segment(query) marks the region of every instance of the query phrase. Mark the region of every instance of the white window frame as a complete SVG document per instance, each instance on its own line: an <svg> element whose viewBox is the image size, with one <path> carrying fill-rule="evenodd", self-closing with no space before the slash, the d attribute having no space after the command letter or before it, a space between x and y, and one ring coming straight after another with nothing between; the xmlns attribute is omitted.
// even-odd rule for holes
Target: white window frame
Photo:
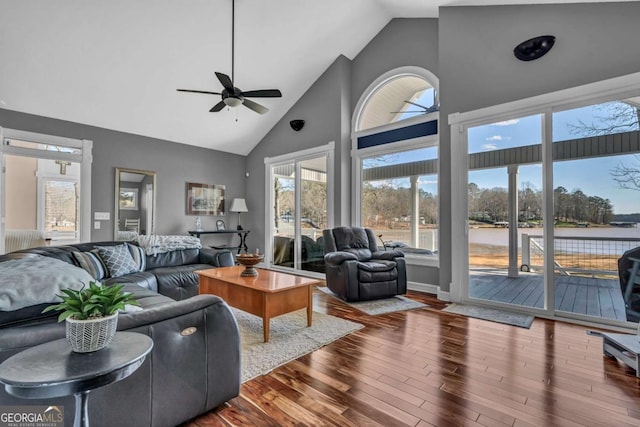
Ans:
<svg viewBox="0 0 640 427"><path fill-rule="evenodd" d="M67 239L78 239L79 235L79 230L73 233L67 232L62 232L54 234L45 232L45 181L60 181L76 183L80 189L80 180L75 178L70 178L62 177L50 174L44 174L42 175L38 175L37 180L37 223L38 229L43 231L46 237L53 239L55 237Z"/></svg>
<svg viewBox="0 0 640 427"><path fill-rule="evenodd" d="M275 221L273 206L274 200L274 178L272 172L273 167L284 164L296 163L296 187L298 187L300 178L299 167L299 162L309 159L326 156L327 160L327 227L331 229L334 225L334 199L335 185L334 162L335 142L332 141L325 145L287 154L274 157L265 157L265 220L265 239L264 244L266 261L272 269L288 271L292 269L272 265L273 255L273 225ZM301 233L299 221L296 221L295 236L296 260L301 249ZM297 273L320 278L324 278L324 274L305 270L295 270ZM300 192L296 190L295 195L296 212L300 212L301 201Z"/></svg>
<svg viewBox="0 0 640 427"><path fill-rule="evenodd" d="M0 174L0 253L4 253L5 247L6 211L5 189L6 185L6 155L13 155L37 158L76 162L81 165L80 180L80 228L79 238L80 242L91 241L91 180L92 152L93 142L89 140L83 140L6 128L0 127L0 161L1 165ZM7 139L23 140L33 142L50 145L56 145L80 149L80 154L69 153L12 146L5 143Z"/></svg>
<svg viewBox="0 0 640 427"><path fill-rule="evenodd" d="M542 114L543 200L544 234L546 239L553 239L553 221L546 221L547 215L553 215L553 193L547 190L548 182L553 182L552 133L552 114L557 112L626 98L640 94L640 72L546 94L462 113L453 113L448 116L448 123L451 129L451 186L452 204L451 208L452 222L451 232L452 252L456 259L456 267L452 269L452 280L449 297L452 302L470 302L468 295L468 274L469 270L467 200L468 165L467 146L468 129L474 127L506 120ZM588 320L583 316L563 312L558 316L553 298L552 283L548 278L553 278L553 251L546 251L545 256L545 310L509 305L508 309L553 319L560 318L570 318L573 322L592 326L605 325L616 327L624 327L623 322L599 318L597 323ZM474 300L473 303L499 307L501 305Z"/></svg>
<svg viewBox="0 0 640 427"><path fill-rule="evenodd" d="M423 68L414 66L406 66L393 69L383 74L367 87L356 105L352 118L353 127L351 136L352 144L351 152L352 164L352 180L353 185L352 198L351 223L355 226L362 226L362 160L368 157L437 146L439 152L440 116L439 112L420 115L384 125L362 130L357 130L361 115L369 99L383 86L392 80L405 75L416 76L424 79L432 85L439 100L439 80L436 75ZM362 137L403 128L417 124L428 122L438 120L438 130L436 134L366 148L358 150L358 139ZM439 256L433 256L405 255L408 264L433 267L439 267ZM441 185L438 171L438 201L441 190ZM438 218L438 241L440 241L440 231ZM440 158L438 153L438 164Z"/></svg>

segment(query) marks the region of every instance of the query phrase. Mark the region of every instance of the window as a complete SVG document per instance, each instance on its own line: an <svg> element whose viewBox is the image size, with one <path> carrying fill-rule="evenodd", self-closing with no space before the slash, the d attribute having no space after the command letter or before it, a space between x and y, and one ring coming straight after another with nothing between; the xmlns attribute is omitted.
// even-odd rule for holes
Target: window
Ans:
<svg viewBox="0 0 640 427"><path fill-rule="evenodd" d="M402 73L383 80L364 101L364 105L356 123L356 130L359 131L373 128L436 112L439 108L438 94L436 89L428 79L418 75L407 73Z"/></svg>
<svg viewBox="0 0 640 427"><path fill-rule="evenodd" d="M321 230L333 227L332 212L332 186L333 142L323 146L273 158L265 158L267 177L268 210L267 239L265 243L266 258L271 268L303 271L308 275L320 277L324 272L324 249Z"/></svg>
<svg viewBox="0 0 640 427"><path fill-rule="evenodd" d="M353 223L372 229L379 238L379 244L389 249L401 250L410 258L429 256L432 260L438 246L438 112L439 106L436 77L426 70L415 67L403 67L383 75L370 85L355 109L353 139L355 179L354 214Z"/></svg>
<svg viewBox="0 0 640 427"><path fill-rule="evenodd" d="M373 229L375 234L380 237L381 243L386 247L399 249L406 253L430 255L437 250L437 212L438 208L437 197L437 147L424 147L416 149L396 151L391 153L362 158L361 224L365 227Z"/></svg>
<svg viewBox="0 0 640 427"><path fill-rule="evenodd" d="M138 197L139 189L137 188L121 188L119 196L119 208L122 210L138 210L138 205L139 195Z"/></svg>
<svg viewBox="0 0 640 427"><path fill-rule="evenodd" d="M5 230L39 230L51 240L51 244L64 244L91 240L91 217L90 206L92 141L82 140L10 129L0 128L0 159L6 167L5 173L0 174L0 253L4 253Z"/></svg>

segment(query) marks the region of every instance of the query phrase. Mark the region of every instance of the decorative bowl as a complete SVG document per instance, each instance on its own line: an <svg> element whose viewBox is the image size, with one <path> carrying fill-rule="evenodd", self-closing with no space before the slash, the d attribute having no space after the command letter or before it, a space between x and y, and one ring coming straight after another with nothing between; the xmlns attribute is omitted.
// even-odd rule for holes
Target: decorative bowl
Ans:
<svg viewBox="0 0 640 427"><path fill-rule="evenodd" d="M241 265L245 266L245 270L242 271L241 276L244 277L254 277L258 276L258 271L253 267L264 259L264 254L244 254L240 254L236 257L236 261Z"/></svg>

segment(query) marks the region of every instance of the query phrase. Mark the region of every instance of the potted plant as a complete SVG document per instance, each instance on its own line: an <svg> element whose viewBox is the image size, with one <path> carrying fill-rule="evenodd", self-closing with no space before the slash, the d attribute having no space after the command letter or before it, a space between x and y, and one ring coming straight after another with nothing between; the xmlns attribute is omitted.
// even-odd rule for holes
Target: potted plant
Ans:
<svg viewBox="0 0 640 427"><path fill-rule="evenodd" d="M118 311L125 309L125 305L139 305L130 293L122 292L123 285L105 286L95 282L90 282L89 287L83 286L80 290L68 289L61 290L64 295L58 295L63 301L59 304L44 308L43 313L55 310L61 312L58 318L58 322L66 321L66 338L74 352L82 353L96 351L104 347L110 343L116 331Z"/></svg>

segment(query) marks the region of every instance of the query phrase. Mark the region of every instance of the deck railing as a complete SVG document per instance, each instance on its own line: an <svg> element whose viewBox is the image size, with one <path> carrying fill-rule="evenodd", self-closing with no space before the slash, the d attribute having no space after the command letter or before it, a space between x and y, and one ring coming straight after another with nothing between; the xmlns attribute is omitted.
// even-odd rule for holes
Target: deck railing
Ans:
<svg viewBox="0 0 640 427"><path fill-rule="evenodd" d="M555 269L558 273L568 275L572 273L588 274L592 276L599 275L618 276L617 261L625 251L640 246L640 238L573 237L555 236L553 245ZM536 235L522 234L522 271L531 271L543 268L544 260L544 240L542 235Z"/></svg>

